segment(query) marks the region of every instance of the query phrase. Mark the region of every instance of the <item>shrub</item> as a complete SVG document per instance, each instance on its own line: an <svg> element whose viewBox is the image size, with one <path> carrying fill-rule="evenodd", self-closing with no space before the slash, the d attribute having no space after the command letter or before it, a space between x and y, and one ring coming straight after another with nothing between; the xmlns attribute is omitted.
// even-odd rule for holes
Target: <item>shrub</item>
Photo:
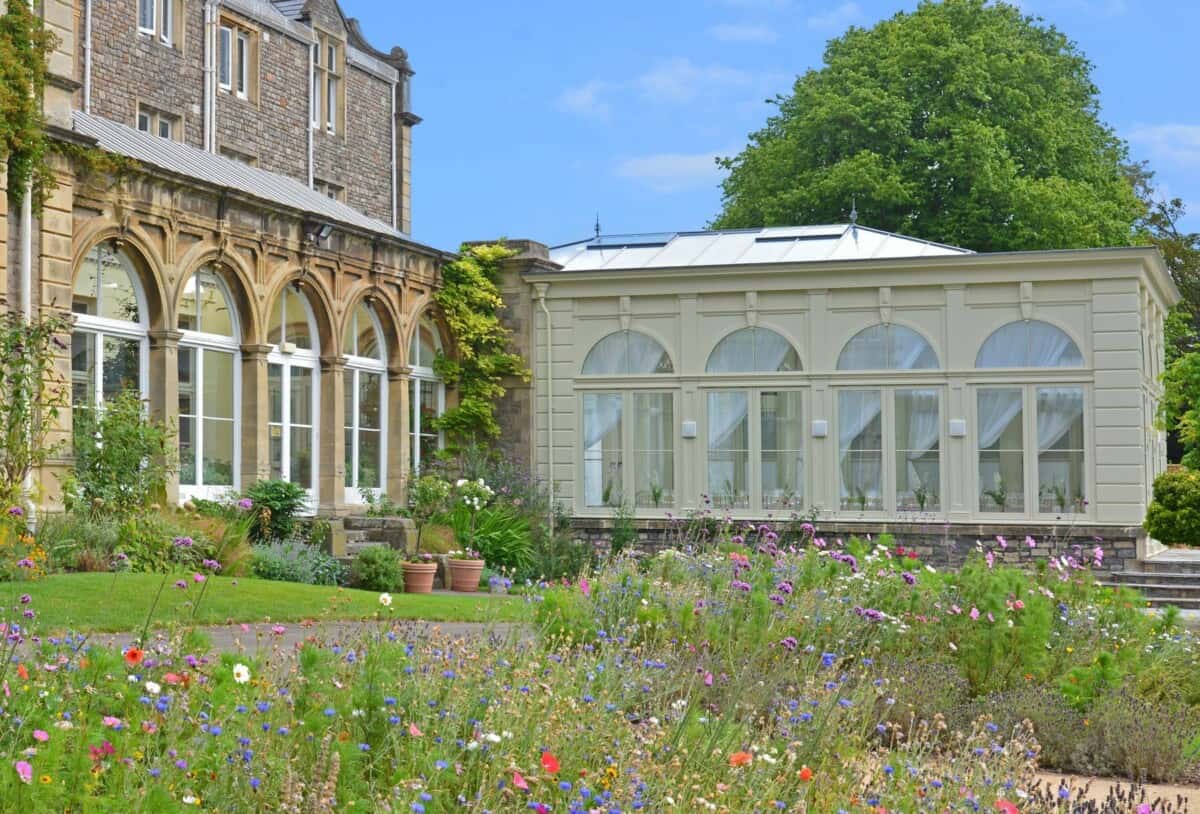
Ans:
<svg viewBox="0 0 1200 814"><path fill-rule="evenodd" d="M403 583L401 558L398 552L386 546L370 546L363 549L357 554L350 567L350 582L352 586L366 590L388 592L399 589Z"/></svg>
<svg viewBox="0 0 1200 814"><path fill-rule="evenodd" d="M43 515L36 531L37 542L48 552L51 567L56 570L105 571L110 569L119 544L121 522L115 518L92 516L88 514L67 512Z"/></svg>
<svg viewBox="0 0 1200 814"><path fill-rule="evenodd" d="M421 552L422 535L426 525L435 517L441 514L446 508L451 492L450 484L438 476L426 474L409 483L408 494L408 511L416 530L416 554Z"/></svg>
<svg viewBox="0 0 1200 814"><path fill-rule="evenodd" d="M116 567L137 572L165 573L181 569L199 569L204 561L214 559L217 553L216 544L202 532L182 526L166 516L154 514L142 514L129 517L118 528L117 551L112 555Z"/></svg>
<svg viewBox="0 0 1200 814"><path fill-rule="evenodd" d="M246 495L253 503L253 508L257 515L257 521L250 529L251 542L258 544L273 541L290 539L294 533L296 525L296 515L304 508L307 495L303 488L291 482L280 480L259 481L247 490Z"/></svg>
<svg viewBox="0 0 1200 814"><path fill-rule="evenodd" d="M136 391L124 391L106 402L103 410L80 408L73 411L75 467L66 489L68 509L85 510L97 515L119 516L142 510L153 503L165 504L167 479L175 469L176 453L172 430L163 423L147 416L146 407Z"/></svg>
<svg viewBox="0 0 1200 814"><path fill-rule="evenodd" d="M263 579L317 585L336 585L342 580L343 568L337 560L314 547L295 540L285 540L255 546L253 550L252 569L254 575Z"/></svg>
<svg viewBox="0 0 1200 814"><path fill-rule="evenodd" d="M470 545L479 552L491 568L524 569L532 559L532 544L528 520L519 513L508 507L482 509L475 512L473 533L471 529L472 513L470 507L460 503L445 518L446 523L454 529L456 539L460 545Z"/></svg>
<svg viewBox="0 0 1200 814"><path fill-rule="evenodd" d="M634 519L634 512L627 504L623 503L613 510L610 540L610 554L617 557L625 550L632 547L638 541L638 534Z"/></svg>
<svg viewBox="0 0 1200 814"><path fill-rule="evenodd" d="M1200 471L1185 469L1161 474L1155 479L1153 487L1153 500L1148 509L1144 525L1148 535L1167 544L1181 544L1200 547Z"/></svg>

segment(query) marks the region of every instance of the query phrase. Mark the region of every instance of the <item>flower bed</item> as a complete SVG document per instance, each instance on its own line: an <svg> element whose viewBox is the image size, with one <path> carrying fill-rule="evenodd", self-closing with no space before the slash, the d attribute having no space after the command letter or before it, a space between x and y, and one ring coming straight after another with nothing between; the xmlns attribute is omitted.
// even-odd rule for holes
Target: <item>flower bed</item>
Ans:
<svg viewBox="0 0 1200 814"><path fill-rule="evenodd" d="M196 650L183 629L167 643L112 653L75 638L40 641L12 624L37 607L36 582L13 610L0 680L9 690L0 718L0 799L22 811L166 811L186 806L223 811L753 811L1056 811L1065 803L1057 794L1031 794L1048 718L1034 710L1035 690L1052 699L1059 713L1079 716L1053 732L1053 748L1066 755L1095 747L1086 730L1120 731L1129 767L1151 774L1179 770L1194 723L1191 705L1199 694L1191 637L1137 611L1135 597L1092 587L1085 552L1031 574L988 563L984 550L959 574L936 573L889 544L811 540L783 550L765 527L704 549L619 559L572 585L545 586L531 595L543 633L536 640L418 638L393 623L384 597L377 626L334 647L311 641L296 653L208 656ZM1154 707L1171 711L1171 728L1154 730L1154 749L1132 749L1158 725Z"/></svg>

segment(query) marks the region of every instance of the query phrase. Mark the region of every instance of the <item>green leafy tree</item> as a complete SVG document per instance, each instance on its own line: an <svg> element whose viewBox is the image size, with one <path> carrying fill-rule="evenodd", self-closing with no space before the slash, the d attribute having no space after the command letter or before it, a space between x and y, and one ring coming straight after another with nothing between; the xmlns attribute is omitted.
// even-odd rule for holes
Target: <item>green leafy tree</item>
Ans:
<svg viewBox="0 0 1200 814"><path fill-rule="evenodd" d="M442 269L442 285L435 298L454 338L455 356L440 354L433 367L446 384L458 388L458 402L437 420L437 427L448 434L452 447L498 437L501 431L495 417L495 405L505 393L504 380L510 377L528 380L530 374L521 356L510 351L511 332L501 323L499 312L504 306L498 286L502 264L516 253L502 243L483 245L463 245L460 250L461 258Z"/></svg>
<svg viewBox="0 0 1200 814"><path fill-rule="evenodd" d="M45 130L41 104L46 78L48 58L55 41L53 35L46 30L39 15L25 2L9 2L0 15L0 160L7 161L9 193L19 201L27 183L33 182L40 201L55 185L53 174L45 161L49 140Z"/></svg>
<svg viewBox="0 0 1200 814"><path fill-rule="evenodd" d="M725 228L845 221L853 197L866 222L875 227L982 251L1093 247L1130 244L1143 207L1124 174L1128 148L1099 118L1099 103L1088 60L1065 35L1005 3L982 0L929 1L867 29L853 28L827 45L823 66L798 77L791 95L773 100L778 110L739 155L720 162L730 173L723 185L724 207L714 225Z"/></svg>

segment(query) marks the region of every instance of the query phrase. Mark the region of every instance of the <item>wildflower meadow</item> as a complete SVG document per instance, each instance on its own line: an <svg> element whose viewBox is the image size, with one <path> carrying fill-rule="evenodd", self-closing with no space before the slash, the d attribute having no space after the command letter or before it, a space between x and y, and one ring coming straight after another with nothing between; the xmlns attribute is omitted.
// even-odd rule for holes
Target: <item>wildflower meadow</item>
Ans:
<svg viewBox="0 0 1200 814"><path fill-rule="evenodd" d="M1180 778L1192 765L1200 688L1195 642L1170 616L1144 615L1137 596L1095 587L1088 569L1096 553L1085 551L1026 572L1002 565L990 556L1000 543L990 540L960 573L939 573L890 540L825 540L809 526L783 540L775 527L731 525L706 544L616 557L573 580L522 586L533 622L457 637L394 620L392 594L381 594L374 620L343 637L330 637L318 622L294 649L266 640L250 651L217 653L183 621L120 650L95 646L85 635L39 633L37 581L9 581L0 682L0 800L5 811L42 812L579 812L612 814L635 811L724 812L1179 811L1173 804L1132 793L1107 807L1081 801L1076 787L1046 787L1034 773L1047 766L1113 773L1138 780Z"/></svg>

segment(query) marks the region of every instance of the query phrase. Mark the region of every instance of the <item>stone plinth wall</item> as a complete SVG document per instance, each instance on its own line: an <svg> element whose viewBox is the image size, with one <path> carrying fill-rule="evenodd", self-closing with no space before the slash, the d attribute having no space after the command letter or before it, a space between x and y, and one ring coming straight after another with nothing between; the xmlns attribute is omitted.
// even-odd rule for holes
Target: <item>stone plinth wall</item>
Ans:
<svg viewBox="0 0 1200 814"><path fill-rule="evenodd" d="M378 518L356 517L344 517L342 522L346 531L363 531L367 542L383 545L402 551L408 551L410 543L415 544L415 527L409 518L396 517Z"/></svg>
<svg viewBox="0 0 1200 814"><path fill-rule="evenodd" d="M895 544L916 551L922 562L940 568L958 568L980 543L996 553L998 560L1011 564L1022 564L1061 555L1073 555L1078 545L1088 557L1098 545L1104 550L1102 572L1122 571L1137 561L1139 541L1145 537L1141 527L1080 525L992 524L935 524L864 522L817 522L816 533L828 541L891 535ZM681 537L681 521L655 520L636 520L639 541L635 547L644 551L655 551L678 544ZM607 548L611 539L612 521L606 518L576 518L573 523L577 538L600 548ZM766 521L784 537L799 530L800 521L777 521ZM1007 548L999 548L996 536L1004 536ZM1031 549L1026 542L1027 535L1035 540L1036 546ZM735 521L741 525L752 521Z"/></svg>

